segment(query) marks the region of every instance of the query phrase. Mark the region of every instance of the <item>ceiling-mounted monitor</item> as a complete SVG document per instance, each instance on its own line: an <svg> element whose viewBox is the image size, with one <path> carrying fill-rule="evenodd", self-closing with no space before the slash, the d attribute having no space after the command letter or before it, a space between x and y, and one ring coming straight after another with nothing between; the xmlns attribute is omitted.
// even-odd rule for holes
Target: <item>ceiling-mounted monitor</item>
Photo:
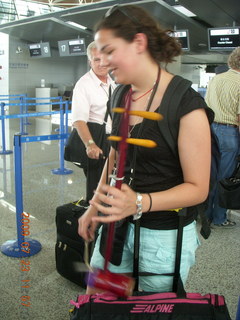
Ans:
<svg viewBox="0 0 240 320"><path fill-rule="evenodd" d="M34 58L42 58L51 57L51 53L50 46L49 42L39 42L41 43L30 44L28 45L29 49L30 56Z"/></svg>
<svg viewBox="0 0 240 320"><path fill-rule="evenodd" d="M86 52L85 39L81 38L78 39L66 40L62 41L58 41L58 45L59 53L60 56L75 56L86 55Z"/></svg>
<svg viewBox="0 0 240 320"><path fill-rule="evenodd" d="M180 42L183 51L188 51L190 50L189 39L189 33L187 29L185 30L174 30L173 32L169 33L170 36L176 38Z"/></svg>
<svg viewBox="0 0 240 320"><path fill-rule="evenodd" d="M225 27L221 28L209 28L208 31L208 42L209 50L212 51L220 50L221 51L231 51L237 47L240 46L240 27Z"/></svg>

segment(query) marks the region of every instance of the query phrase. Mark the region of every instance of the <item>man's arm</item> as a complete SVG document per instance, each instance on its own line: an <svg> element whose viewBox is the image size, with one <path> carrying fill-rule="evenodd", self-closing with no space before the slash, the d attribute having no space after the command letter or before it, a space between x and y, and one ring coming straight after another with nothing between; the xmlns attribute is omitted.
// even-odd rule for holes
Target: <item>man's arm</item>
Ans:
<svg viewBox="0 0 240 320"><path fill-rule="evenodd" d="M94 140L93 139L86 122L82 121L83 120L78 120L73 123L73 125L77 130L80 137L86 147L86 152L88 157L92 159L99 159L100 154L102 154L103 153L101 149L96 145Z"/></svg>

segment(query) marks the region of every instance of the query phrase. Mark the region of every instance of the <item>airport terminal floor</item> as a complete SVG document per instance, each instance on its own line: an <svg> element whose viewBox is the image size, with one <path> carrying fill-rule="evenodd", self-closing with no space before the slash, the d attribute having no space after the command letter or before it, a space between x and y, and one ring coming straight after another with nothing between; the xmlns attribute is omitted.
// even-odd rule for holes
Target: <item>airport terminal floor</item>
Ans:
<svg viewBox="0 0 240 320"><path fill-rule="evenodd" d="M43 141L24 143L22 147L23 209L30 214L30 238L39 241L42 246L40 252L28 258L29 266L27 273L29 288L22 289L22 280L21 259L10 257L0 252L0 290L1 294L0 315L1 320L26 320L30 319L39 320L65 320L70 318L68 314L70 306L69 301L76 298L78 294L85 292L81 288L62 277L57 273L55 265L55 248L56 236L55 215L57 206L76 200L85 195L85 180L82 170L69 163L65 162L65 167L73 170L73 174L61 175L53 174L51 170L59 167L59 152L58 141L54 140L45 142ZM237 222L236 228L231 230L213 230L209 240L204 240L200 235L201 245L197 251L196 264L191 270L186 287L187 292L215 293L224 295L230 312L231 318L235 320L240 289L239 263L240 259L240 211L230 211L231 219ZM1 226L0 239L1 245L10 240L17 239L15 204L14 154L0 155L0 222ZM39 135L39 125L41 129L41 134L49 134L49 127L53 135L58 127L47 118L42 119L30 118L30 125L26 126L29 135ZM19 119L10 119L6 134L12 140L15 133L19 131ZM24 295L28 296L30 307L23 307L21 299Z"/></svg>

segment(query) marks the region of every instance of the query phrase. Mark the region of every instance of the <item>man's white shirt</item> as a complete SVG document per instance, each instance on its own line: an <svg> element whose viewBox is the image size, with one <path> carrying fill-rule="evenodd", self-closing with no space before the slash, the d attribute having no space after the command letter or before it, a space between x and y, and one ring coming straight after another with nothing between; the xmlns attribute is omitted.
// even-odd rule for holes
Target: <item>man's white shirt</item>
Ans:
<svg viewBox="0 0 240 320"><path fill-rule="evenodd" d="M72 104L72 124L76 121L81 120L87 122L92 122L96 123L103 124L106 111L106 104L108 100L109 86L111 86L111 92L115 89L116 85L109 75L107 77L107 83L103 83L95 74L92 69L81 77L77 82L75 86L73 91ZM106 127L106 132L109 133L111 132L111 120L108 116Z"/></svg>

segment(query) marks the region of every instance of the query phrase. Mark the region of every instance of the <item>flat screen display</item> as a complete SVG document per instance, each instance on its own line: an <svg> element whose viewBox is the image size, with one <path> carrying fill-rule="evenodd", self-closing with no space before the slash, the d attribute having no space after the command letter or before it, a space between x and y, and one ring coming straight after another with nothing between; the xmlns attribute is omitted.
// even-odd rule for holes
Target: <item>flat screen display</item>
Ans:
<svg viewBox="0 0 240 320"><path fill-rule="evenodd" d="M66 40L62 41L58 41L58 45L59 53L60 56L75 56L86 55L86 52L85 39L81 38L78 39Z"/></svg>
<svg viewBox="0 0 240 320"><path fill-rule="evenodd" d="M176 30L174 31L169 33L169 36L176 38L177 38L178 42L180 42L183 51L188 51L190 50L189 39L189 35L188 30Z"/></svg>
<svg viewBox="0 0 240 320"><path fill-rule="evenodd" d="M37 57L41 56L41 48L40 44L32 44L34 45L29 45L30 56L33 57Z"/></svg>
<svg viewBox="0 0 240 320"><path fill-rule="evenodd" d="M30 54L31 57L36 58L42 58L51 57L51 53L50 46L49 42L42 42L40 43L32 44L28 45Z"/></svg>
<svg viewBox="0 0 240 320"><path fill-rule="evenodd" d="M209 50L215 51L216 50L227 51L231 51L235 48L239 46L240 46L240 27L236 27L228 28L230 27L226 28L212 28L208 29L208 38Z"/></svg>
<svg viewBox="0 0 240 320"><path fill-rule="evenodd" d="M73 40L69 41L69 53L72 54L77 54L85 52L85 43L83 39L76 39L78 40Z"/></svg>
<svg viewBox="0 0 240 320"><path fill-rule="evenodd" d="M182 48L182 50L187 51L191 50L190 49L189 42L189 37L188 30L177 30L175 31L174 32L174 37L176 37L181 44Z"/></svg>

